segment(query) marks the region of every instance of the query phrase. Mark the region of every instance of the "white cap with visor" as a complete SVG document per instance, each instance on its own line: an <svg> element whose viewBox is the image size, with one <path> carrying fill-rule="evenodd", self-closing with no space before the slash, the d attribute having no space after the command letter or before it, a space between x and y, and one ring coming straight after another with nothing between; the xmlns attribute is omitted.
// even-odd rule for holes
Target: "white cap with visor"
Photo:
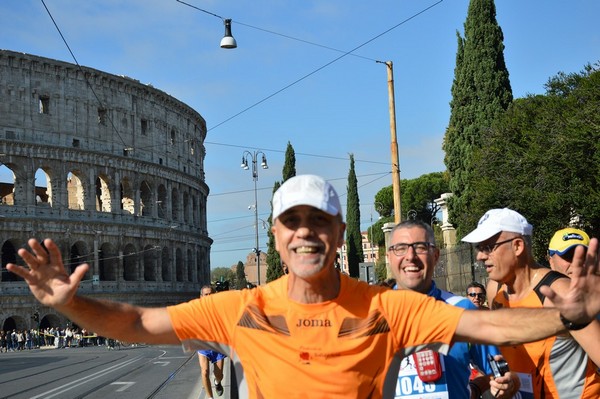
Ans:
<svg viewBox="0 0 600 399"><path fill-rule="evenodd" d="M335 216L341 213L341 206L338 195L332 185L319 176L313 175L298 175L287 180L283 184L273 195L273 213L272 218L274 220L286 211L296 206L303 205L311 206L329 214Z"/></svg>

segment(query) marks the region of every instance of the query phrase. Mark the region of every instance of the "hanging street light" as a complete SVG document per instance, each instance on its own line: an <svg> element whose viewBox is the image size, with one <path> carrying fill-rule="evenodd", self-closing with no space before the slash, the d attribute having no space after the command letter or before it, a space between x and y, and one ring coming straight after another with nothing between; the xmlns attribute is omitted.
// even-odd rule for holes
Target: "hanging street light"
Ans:
<svg viewBox="0 0 600 399"><path fill-rule="evenodd" d="M225 19L224 21L225 29L225 33L220 43L220 47L222 48L229 49L233 49L237 47L237 45L236 41L232 35L231 28L231 19Z"/></svg>

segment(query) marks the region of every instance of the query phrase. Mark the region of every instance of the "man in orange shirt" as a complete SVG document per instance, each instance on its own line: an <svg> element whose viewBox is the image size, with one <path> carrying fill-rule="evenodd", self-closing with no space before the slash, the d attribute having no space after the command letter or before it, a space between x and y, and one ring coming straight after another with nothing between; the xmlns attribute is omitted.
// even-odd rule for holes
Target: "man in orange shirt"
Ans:
<svg viewBox="0 0 600 399"><path fill-rule="evenodd" d="M370 285L344 275L335 269L336 250L343 244L345 228L339 197L330 184L318 176L302 175L287 180L273 196L273 231L280 258L288 267L290 273L273 282L250 290L228 291L166 308L151 308L95 299L76 295L78 285L89 267L81 264L70 276L65 270L58 247L49 239L44 240L45 249L36 238L29 240L30 250L20 249L19 254L30 268L9 264L6 268L25 279L37 300L64 314L79 325L121 340L154 344L182 343L187 350L210 349L228 354L235 363L240 396L252 398L299 397L324 398L380 398L395 396L401 359L425 347L446 354L454 340L505 345L537 340L561 332L574 323L589 323L600 311L600 278L597 258L588 257L584 263L581 252L577 251L573 262L574 276L568 295L557 295L550 289L542 290L557 305L557 309L522 309L487 312L460 309L415 292ZM424 396L428 394L427 387L401 384L403 396ZM593 239L587 254L597 254L599 242Z"/></svg>
<svg viewBox="0 0 600 399"><path fill-rule="evenodd" d="M533 228L522 215L510 208L489 210L480 220L476 229L463 238L463 241L474 243L478 251L477 260L483 263L490 279L500 284L492 303L492 309L509 308L554 308L554 301L541 288L550 286L556 293L565 294L573 284L566 276L540 265L534 260L531 247L531 239ZM569 332L534 342L500 347L502 353L510 365L512 371L517 371L523 387L528 387L534 398L589 399L600 397L600 376L596 371L593 361L600 364L600 322L592 320L591 322L579 325L571 323ZM575 278L581 270L574 269L571 275ZM576 248L581 256L584 252L584 248Z"/></svg>

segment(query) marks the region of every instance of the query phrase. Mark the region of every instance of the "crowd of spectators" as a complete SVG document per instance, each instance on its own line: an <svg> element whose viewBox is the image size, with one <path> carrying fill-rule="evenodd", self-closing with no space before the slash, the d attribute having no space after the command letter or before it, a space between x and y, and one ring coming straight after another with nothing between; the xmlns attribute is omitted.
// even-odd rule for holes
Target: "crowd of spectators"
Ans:
<svg viewBox="0 0 600 399"><path fill-rule="evenodd" d="M97 334L88 332L84 329L70 328L49 327L44 329L14 330L0 331L0 353L12 351L19 351L43 348L66 348L92 346L101 346L105 345L110 348L114 346L114 341L97 336Z"/></svg>

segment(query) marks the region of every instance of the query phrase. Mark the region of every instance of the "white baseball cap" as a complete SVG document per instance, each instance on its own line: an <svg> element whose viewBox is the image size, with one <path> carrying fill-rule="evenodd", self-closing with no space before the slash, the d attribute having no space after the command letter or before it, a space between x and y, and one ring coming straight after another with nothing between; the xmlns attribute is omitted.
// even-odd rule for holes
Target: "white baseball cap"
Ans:
<svg viewBox="0 0 600 399"><path fill-rule="evenodd" d="M492 209L486 212L479 220L477 228L465 236L461 241L472 243L480 243L503 231L508 232L512 232L527 236L531 236L533 228L522 215L515 211L508 208L501 209Z"/></svg>
<svg viewBox="0 0 600 399"><path fill-rule="evenodd" d="M338 195L332 185L319 176L313 175L298 175L287 180L282 185L273 195L273 220L289 209L301 205L308 205L323 211L333 216L341 214L341 206Z"/></svg>

